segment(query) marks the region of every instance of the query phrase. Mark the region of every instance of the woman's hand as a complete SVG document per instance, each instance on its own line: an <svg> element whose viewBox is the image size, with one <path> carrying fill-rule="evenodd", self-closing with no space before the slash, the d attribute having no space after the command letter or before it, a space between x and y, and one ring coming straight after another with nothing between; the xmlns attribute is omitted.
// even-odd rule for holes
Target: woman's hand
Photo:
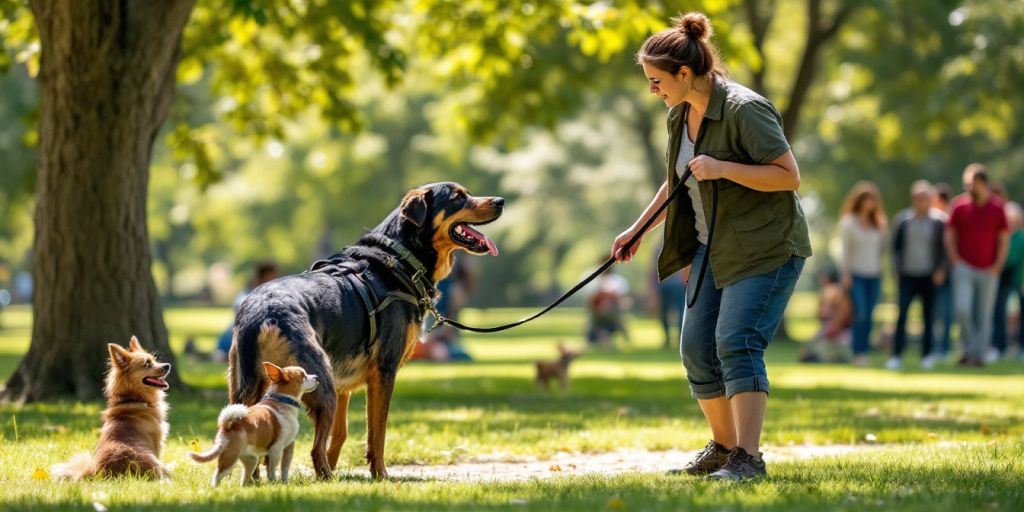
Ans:
<svg viewBox="0 0 1024 512"><path fill-rule="evenodd" d="M698 155L689 161L688 165L694 176L698 181L713 180L725 178L725 162L705 155Z"/></svg>
<svg viewBox="0 0 1024 512"><path fill-rule="evenodd" d="M629 248L628 252L622 250L626 244L637 232L631 227L617 236L613 243L611 251L611 255L617 262L629 262L637 251L644 236L642 236Z"/></svg>
<svg viewBox="0 0 1024 512"><path fill-rule="evenodd" d="M843 272L840 283L843 289L848 291L852 289L852 285L853 281L852 279L852 275L846 272Z"/></svg>

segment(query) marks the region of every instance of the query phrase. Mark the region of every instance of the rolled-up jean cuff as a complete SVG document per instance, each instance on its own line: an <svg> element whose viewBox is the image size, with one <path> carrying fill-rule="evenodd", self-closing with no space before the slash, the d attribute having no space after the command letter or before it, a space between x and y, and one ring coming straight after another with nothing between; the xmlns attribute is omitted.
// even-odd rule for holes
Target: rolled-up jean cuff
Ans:
<svg viewBox="0 0 1024 512"><path fill-rule="evenodd" d="M699 400L712 400L726 395L726 389L721 382L699 383L689 382L692 397Z"/></svg>
<svg viewBox="0 0 1024 512"><path fill-rule="evenodd" d="M769 384L767 378L762 376L753 376L730 380L725 382L726 396L731 399L735 394L745 392L762 392L769 393Z"/></svg>

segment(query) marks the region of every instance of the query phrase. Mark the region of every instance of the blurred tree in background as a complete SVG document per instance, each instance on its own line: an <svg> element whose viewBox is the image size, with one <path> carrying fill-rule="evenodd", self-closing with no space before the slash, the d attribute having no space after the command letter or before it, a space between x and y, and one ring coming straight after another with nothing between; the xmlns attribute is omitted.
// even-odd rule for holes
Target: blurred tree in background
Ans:
<svg viewBox="0 0 1024 512"><path fill-rule="evenodd" d="M920 177L958 183L960 170L970 161L984 161L1015 197L1024 194L1020 83L1024 83L1024 4L1011 1L921 1L733 0L682 2L525 2L413 0L381 2L232 0L189 4L173 72L176 92L159 131L114 142L145 150L145 161L103 161L101 148L59 168L69 176L116 168L148 182L148 193L124 198L109 189L65 183L70 193L107 195L71 217L93 231L80 238L59 237L40 252L52 210L67 206L50 200L45 157L37 176L35 149L47 156L59 148L46 140L47 119L65 122L71 112L46 109L48 39L40 39L27 5L0 0L0 64L12 69L0 82L6 100L0 110L0 143L6 158L0 181L0 265L33 269L38 289L32 350L27 359L58 367L55 339L77 344L75 359L90 358L81 375L103 368L101 345L136 331L152 346L167 347L157 296L139 300L131 291L155 285L165 300L227 298L257 260L275 259L292 272L352 241L392 210L406 189L429 181L454 180L481 194L501 194L510 200L504 219L486 228L502 248L502 257L480 259L482 287L473 302L483 305L528 305L564 288L605 256L612 237L633 220L664 177L665 108L646 93L646 82L632 56L643 40L679 11L703 10L711 17L725 62L737 80L762 92L779 106L802 169L802 190L821 256L842 196L853 181L868 178L880 183L891 211L903 205L910 181ZM27 365L33 378L53 380L48 390L29 391L16 376L7 394L34 399L66 392L95 397L99 385ZM102 230L95 226L144 206L142 238L123 226ZM107 20L105 36L121 42L144 8L132 3L122 25ZM635 264L619 268L635 281L643 280L656 243L647 243ZM49 281L39 268L59 262L58 253L77 257L74 268ZM131 245L137 258L112 258L110 248ZM67 303L68 315L42 306L59 297ZM68 3L38 1L32 10L70 8ZM35 83L44 83L42 130ZM35 250L30 258L32 205L36 208ZM91 65L110 74L121 69L94 60Z"/></svg>

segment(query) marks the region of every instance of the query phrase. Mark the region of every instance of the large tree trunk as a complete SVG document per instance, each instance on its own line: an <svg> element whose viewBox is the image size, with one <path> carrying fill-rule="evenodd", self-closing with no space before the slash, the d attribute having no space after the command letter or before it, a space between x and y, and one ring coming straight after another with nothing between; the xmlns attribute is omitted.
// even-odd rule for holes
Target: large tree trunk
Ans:
<svg viewBox="0 0 1024 512"><path fill-rule="evenodd" d="M132 1L31 0L31 6L40 35L42 54L39 82L41 87L40 139L32 271L35 285L31 347L3 392L7 399L31 401L71 395L83 400L100 397L109 341L125 344L134 333L147 349L158 352L163 360L172 361L158 295L151 273L151 258L146 219L148 172L153 141L167 113L173 95L182 31L193 5L193 0ZM172 385L182 385L177 373L171 372Z"/></svg>
<svg viewBox="0 0 1024 512"><path fill-rule="evenodd" d="M653 138L654 119L650 110L633 95L630 103L634 113L633 120L633 127L636 135L642 146L646 165L646 172L649 183L655 193L666 180L666 167L665 156L657 150Z"/></svg>

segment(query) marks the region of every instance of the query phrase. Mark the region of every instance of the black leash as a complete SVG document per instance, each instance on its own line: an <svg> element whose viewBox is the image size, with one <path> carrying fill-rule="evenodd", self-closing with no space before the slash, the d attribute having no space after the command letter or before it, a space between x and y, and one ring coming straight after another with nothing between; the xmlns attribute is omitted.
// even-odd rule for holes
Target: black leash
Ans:
<svg viewBox="0 0 1024 512"><path fill-rule="evenodd" d="M503 331L529 322L545 314L559 305L603 273L615 263L614 257L609 257L600 267L542 310L532 315L508 324L485 328L468 326L452 319L447 318L440 314L431 303L430 308L432 314L436 320L427 332L431 331L442 325L446 324L461 330L479 333L490 333ZM718 181L713 181L712 217L709 223L708 243L705 257L701 263L699 272L691 300L687 304L688 309L694 305L703 282L706 266L710 257L710 250L716 223L718 200ZM654 221L661 213L678 195L685 187L685 182L693 174L688 167L679 181L666 199L640 229L620 250L625 253L643 236Z"/></svg>

